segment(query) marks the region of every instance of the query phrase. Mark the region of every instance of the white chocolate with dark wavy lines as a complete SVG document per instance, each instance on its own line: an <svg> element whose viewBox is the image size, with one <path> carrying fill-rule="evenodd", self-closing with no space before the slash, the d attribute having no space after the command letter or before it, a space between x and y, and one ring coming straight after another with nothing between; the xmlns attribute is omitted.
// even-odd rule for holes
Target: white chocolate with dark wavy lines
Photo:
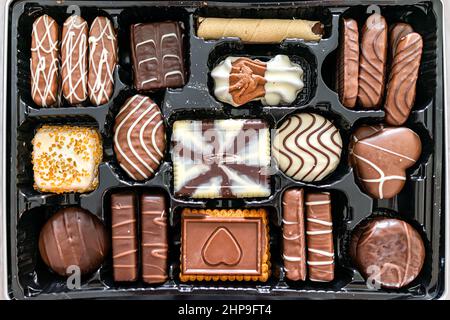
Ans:
<svg viewBox="0 0 450 320"><path fill-rule="evenodd" d="M320 115L311 113L301 113L289 117L276 132L272 149L279 168L288 176L296 180L305 182L320 181L325 178L336 169L339 163L342 150L342 140L338 130L332 123Z"/></svg>
<svg viewBox="0 0 450 320"><path fill-rule="evenodd" d="M119 112L115 120L114 131L114 148L118 163L123 170L134 180L140 181L148 179L154 175L164 155L166 146L165 129L162 115L158 106L148 97L141 95L135 95L127 100Z"/></svg>

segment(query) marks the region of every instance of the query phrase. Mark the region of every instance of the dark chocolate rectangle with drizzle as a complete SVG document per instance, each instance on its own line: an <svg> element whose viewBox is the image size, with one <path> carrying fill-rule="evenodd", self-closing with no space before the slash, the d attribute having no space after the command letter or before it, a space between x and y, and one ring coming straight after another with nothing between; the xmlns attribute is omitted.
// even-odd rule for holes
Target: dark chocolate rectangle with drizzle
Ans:
<svg viewBox="0 0 450 320"><path fill-rule="evenodd" d="M142 91L149 91L164 88L174 88L181 87L185 84L186 76L184 64L183 43L183 30L179 22L169 21L164 22L150 23L140 23L132 25L130 30L131 34L131 41L132 57L134 76L134 84L137 90Z"/></svg>
<svg viewBox="0 0 450 320"><path fill-rule="evenodd" d="M112 194L111 199L112 229L113 272L115 281L133 281L137 280L138 274L138 266L137 264L138 258L136 220L135 195L130 192L120 193Z"/></svg>

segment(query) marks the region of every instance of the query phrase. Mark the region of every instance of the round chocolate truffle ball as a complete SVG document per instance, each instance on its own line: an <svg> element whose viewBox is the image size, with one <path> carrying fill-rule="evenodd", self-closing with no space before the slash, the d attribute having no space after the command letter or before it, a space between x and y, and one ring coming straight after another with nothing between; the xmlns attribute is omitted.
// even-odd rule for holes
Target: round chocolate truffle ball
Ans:
<svg viewBox="0 0 450 320"><path fill-rule="evenodd" d="M383 287L388 288L400 288L406 286L416 278L423 267L425 255L425 249L423 241L419 233L409 224L404 221L397 219L382 217L378 217L359 227L355 231L352 236L350 247L350 254L357 267L364 277L369 278Z"/></svg>
<svg viewBox="0 0 450 320"><path fill-rule="evenodd" d="M94 215L83 209L75 207L68 207L60 210L49 219L41 230L39 238L39 248L40 254L45 264L58 274L64 276L68 275L67 268L70 266L78 266L82 275L96 270L102 263L109 249L109 239L106 229L100 220Z"/></svg>

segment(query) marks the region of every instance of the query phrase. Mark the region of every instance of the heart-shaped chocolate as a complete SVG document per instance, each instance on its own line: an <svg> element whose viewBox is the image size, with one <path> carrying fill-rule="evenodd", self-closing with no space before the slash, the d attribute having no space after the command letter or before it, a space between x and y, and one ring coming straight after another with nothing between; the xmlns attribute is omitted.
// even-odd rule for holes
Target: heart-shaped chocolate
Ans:
<svg viewBox="0 0 450 320"><path fill-rule="evenodd" d="M227 228L223 227L219 227L214 231L208 239L203 247L202 252L202 257L206 264L213 266L217 266L221 264L224 264L229 266L233 266L238 264L242 256L242 250L239 245L237 241L233 235Z"/></svg>
<svg viewBox="0 0 450 320"><path fill-rule="evenodd" d="M351 154L351 162L354 167L356 175L366 192L374 198L380 199L391 198L398 194L402 189L406 180L406 170L414 165L419 158L422 150L421 141L418 135L413 131L408 128L402 127L395 127L386 128L378 127L373 134L367 134L367 129L360 139L354 137L353 148L350 150Z"/></svg>

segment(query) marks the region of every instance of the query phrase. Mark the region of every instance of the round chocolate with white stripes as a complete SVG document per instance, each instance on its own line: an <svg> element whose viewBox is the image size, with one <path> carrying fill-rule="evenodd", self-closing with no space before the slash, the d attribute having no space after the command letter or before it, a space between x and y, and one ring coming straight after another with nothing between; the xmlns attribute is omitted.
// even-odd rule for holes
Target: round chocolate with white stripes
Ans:
<svg viewBox="0 0 450 320"><path fill-rule="evenodd" d="M115 120L114 131L114 150L119 164L124 171L134 180L140 181L148 179L152 177L159 166L164 154L166 147L165 127L163 122L163 118L159 108L150 98L142 95L135 95L127 100L123 107L120 110Z"/></svg>
<svg viewBox="0 0 450 320"><path fill-rule="evenodd" d="M342 140L338 130L332 123L320 115L311 113L302 113L291 116L287 119L276 132L273 145L273 154L278 164L278 167L287 175L296 180L309 182L322 180L335 170L339 163L342 150Z"/></svg>

